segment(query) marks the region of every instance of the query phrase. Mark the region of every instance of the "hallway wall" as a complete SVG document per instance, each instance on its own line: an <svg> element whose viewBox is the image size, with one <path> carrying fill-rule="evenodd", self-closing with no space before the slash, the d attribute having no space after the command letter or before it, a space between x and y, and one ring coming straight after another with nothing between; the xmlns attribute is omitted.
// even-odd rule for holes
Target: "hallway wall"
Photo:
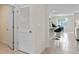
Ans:
<svg viewBox="0 0 79 59"><path fill-rule="evenodd" d="M79 28L79 13L74 13L75 19L75 36L77 39L77 28Z"/></svg>
<svg viewBox="0 0 79 59"><path fill-rule="evenodd" d="M33 34L33 38L34 42L33 40L35 53L42 53L40 52L44 51L44 49L48 47L48 41L49 43L48 36L48 31L49 27L48 24L49 26L48 21L48 11L47 6L43 5L33 5L32 8L32 19L31 17L32 21L32 26Z"/></svg>
<svg viewBox="0 0 79 59"><path fill-rule="evenodd" d="M2 42L9 45L9 46L10 40L12 37L11 36L12 34L10 34L9 30L10 31L10 25L12 25L10 24L11 17L12 15L11 15L11 12L12 12L12 7L9 6L8 5L0 5L0 41ZM10 34L10 35L9 34Z"/></svg>

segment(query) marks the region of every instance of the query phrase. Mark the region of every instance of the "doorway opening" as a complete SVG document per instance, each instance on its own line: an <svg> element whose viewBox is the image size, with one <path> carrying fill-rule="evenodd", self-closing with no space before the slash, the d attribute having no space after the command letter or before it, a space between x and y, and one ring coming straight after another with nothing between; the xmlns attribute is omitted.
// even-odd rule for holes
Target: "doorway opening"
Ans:
<svg viewBox="0 0 79 59"><path fill-rule="evenodd" d="M50 4L52 5L48 5L49 11L49 35L50 43L50 47L53 47L48 50L52 50L51 53L74 53L78 50L76 49L79 49L77 46L77 44L78 46L77 41L75 36L79 37L77 36L78 34L77 35L78 32L76 32L76 34L75 33L75 31L77 31L77 30L75 27L79 28L79 26L75 25L77 24L76 21L77 19L78 21L79 17L78 15L79 15L78 11L79 7L78 9L74 7L78 7L79 5L74 5L70 4L72 5L66 4L68 5L64 4L63 5L61 4ZM63 27L63 30L60 28Z"/></svg>

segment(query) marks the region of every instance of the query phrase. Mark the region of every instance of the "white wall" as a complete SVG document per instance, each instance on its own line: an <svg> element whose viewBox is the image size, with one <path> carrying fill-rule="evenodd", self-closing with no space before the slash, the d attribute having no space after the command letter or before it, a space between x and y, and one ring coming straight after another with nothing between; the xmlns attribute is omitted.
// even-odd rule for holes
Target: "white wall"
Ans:
<svg viewBox="0 0 79 59"><path fill-rule="evenodd" d="M12 34L14 34L9 31L13 28L10 27L10 25L13 26L10 24L13 24L9 21L12 20L13 22L11 15L12 17L12 12L11 14L12 10L12 7L7 5L0 5L0 41L4 43L10 45L8 44L12 41L9 40L13 39Z"/></svg>
<svg viewBox="0 0 79 59"><path fill-rule="evenodd" d="M75 25L78 26L79 26L79 13L76 13L74 14L75 18Z"/></svg>
<svg viewBox="0 0 79 59"><path fill-rule="evenodd" d="M33 36L32 40L33 38L33 41L35 53L40 53L47 47L45 46L49 44L47 44L48 42L48 15L47 6L43 5L33 5L32 8L32 19L31 17L32 21L32 26Z"/></svg>
<svg viewBox="0 0 79 59"><path fill-rule="evenodd" d="M75 35L77 39L77 28L79 28L79 13L74 13L75 19Z"/></svg>

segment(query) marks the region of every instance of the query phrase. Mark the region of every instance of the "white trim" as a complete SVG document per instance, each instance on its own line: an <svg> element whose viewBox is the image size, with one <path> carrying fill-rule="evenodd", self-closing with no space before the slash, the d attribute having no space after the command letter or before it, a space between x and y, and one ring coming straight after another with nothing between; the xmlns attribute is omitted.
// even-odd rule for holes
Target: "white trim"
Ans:
<svg viewBox="0 0 79 59"><path fill-rule="evenodd" d="M52 14L52 16L67 16L74 15L74 13L70 13L72 14Z"/></svg>
<svg viewBox="0 0 79 59"><path fill-rule="evenodd" d="M19 7L20 8L31 7L33 5L27 5Z"/></svg>
<svg viewBox="0 0 79 59"><path fill-rule="evenodd" d="M75 33L73 32L68 32L69 33ZM66 32L66 33L67 33L67 32Z"/></svg>

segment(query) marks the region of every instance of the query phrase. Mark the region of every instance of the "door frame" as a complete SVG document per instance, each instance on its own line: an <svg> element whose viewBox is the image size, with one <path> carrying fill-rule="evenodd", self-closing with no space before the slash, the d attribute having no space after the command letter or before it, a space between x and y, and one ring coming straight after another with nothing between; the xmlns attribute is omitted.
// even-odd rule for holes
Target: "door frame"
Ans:
<svg viewBox="0 0 79 59"><path fill-rule="evenodd" d="M14 10L15 6L8 4L5 5L12 7L12 11L13 19L13 23L12 30L13 28L12 34L13 32L13 36L12 41L13 39L12 44L13 44L12 48L9 49L14 50L15 50L15 46L14 35L15 31L14 33L14 27L15 29L14 24Z"/></svg>
<svg viewBox="0 0 79 59"><path fill-rule="evenodd" d="M14 43L15 43L14 38L14 7L13 10L13 50L15 49L14 46L15 48Z"/></svg>

